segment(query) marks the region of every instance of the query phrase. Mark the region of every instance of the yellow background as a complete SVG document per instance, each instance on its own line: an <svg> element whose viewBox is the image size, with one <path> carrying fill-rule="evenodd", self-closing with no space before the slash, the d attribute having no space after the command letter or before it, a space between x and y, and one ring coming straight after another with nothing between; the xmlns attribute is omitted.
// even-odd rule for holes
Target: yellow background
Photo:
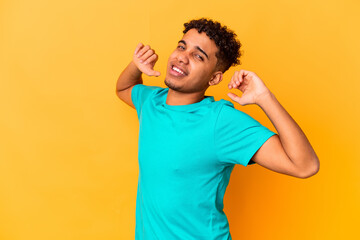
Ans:
<svg viewBox="0 0 360 240"><path fill-rule="evenodd" d="M357 0L239 1L168 1L92 1L1 0L0 6L0 240L134 239L135 217L135 204L138 172L137 153L138 122L135 111L119 100L115 94L116 79L129 61L138 42L151 45L160 56L155 68L163 73L161 78L145 77L145 84L163 86L167 59L182 35L183 23L193 18L210 17L227 25L236 32L243 46L242 65L229 69L222 84L210 88L206 95L214 95L216 100L227 99L227 84L235 70L246 69L257 73L302 128L319 156L321 164L319 174L307 179L300 179L272 172L258 165L246 167L236 166L225 196L225 212L228 216L233 239L359 239L360 191L359 125L360 55L360 4ZM258 106L236 106L271 129L275 129Z"/></svg>

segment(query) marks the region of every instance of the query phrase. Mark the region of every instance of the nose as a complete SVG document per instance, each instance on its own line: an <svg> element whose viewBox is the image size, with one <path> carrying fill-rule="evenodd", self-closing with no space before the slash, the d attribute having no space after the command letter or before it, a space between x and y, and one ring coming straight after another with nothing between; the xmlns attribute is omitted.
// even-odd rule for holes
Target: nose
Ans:
<svg viewBox="0 0 360 240"><path fill-rule="evenodd" d="M177 56L178 61L182 63L187 64L189 63L189 57L187 51L181 51L183 52L179 52Z"/></svg>

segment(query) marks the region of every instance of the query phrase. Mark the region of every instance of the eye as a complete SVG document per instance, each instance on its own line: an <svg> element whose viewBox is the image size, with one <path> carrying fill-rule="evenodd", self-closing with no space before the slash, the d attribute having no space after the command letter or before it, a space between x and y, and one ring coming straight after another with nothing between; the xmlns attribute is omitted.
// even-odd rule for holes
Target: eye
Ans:
<svg viewBox="0 0 360 240"><path fill-rule="evenodd" d="M179 46L176 48L183 50L185 49L185 47L181 45L177 45Z"/></svg>
<svg viewBox="0 0 360 240"><path fill-rule="evenodd" d="M198 54L196 54L195 57L202 61L204 60L202 56Z"/></svg>

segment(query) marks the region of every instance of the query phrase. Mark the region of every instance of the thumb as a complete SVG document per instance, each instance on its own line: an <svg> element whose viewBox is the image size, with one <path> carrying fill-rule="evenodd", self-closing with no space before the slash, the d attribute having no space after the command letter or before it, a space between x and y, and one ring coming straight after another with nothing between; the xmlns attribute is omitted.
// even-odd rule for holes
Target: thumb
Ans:
<svg viewBox="0 0 360 240"><path fill-rule="evenodd" d="M244 102L242 97L240 97L233 93L229 92L227 95L235 102L239 103L241 105L246 105L246 103Z"/></svg>
<svg viewBox="0 0 360 240"><path fill-rule="evenodd" d="M153 70L151 73L153 76L157 77L161 75L162 74L158 71Z"/></svg>

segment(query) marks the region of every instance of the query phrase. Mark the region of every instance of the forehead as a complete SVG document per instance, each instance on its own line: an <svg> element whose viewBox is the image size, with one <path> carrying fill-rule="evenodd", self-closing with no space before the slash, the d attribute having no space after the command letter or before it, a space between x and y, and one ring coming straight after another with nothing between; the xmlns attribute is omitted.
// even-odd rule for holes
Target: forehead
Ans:
<svg viewBox="0 0 360 240"><path fill-rule="evenodd" d="M191 29L186 33L184 34L182 40L184 40L185 41L187 46L191 48L194 48L199 47L205 51L209 56L210 58L210 55L215 55L218 49L214 41L209 38L206 34L205 32L197 33L199 32L195 29Z"/></svg>

